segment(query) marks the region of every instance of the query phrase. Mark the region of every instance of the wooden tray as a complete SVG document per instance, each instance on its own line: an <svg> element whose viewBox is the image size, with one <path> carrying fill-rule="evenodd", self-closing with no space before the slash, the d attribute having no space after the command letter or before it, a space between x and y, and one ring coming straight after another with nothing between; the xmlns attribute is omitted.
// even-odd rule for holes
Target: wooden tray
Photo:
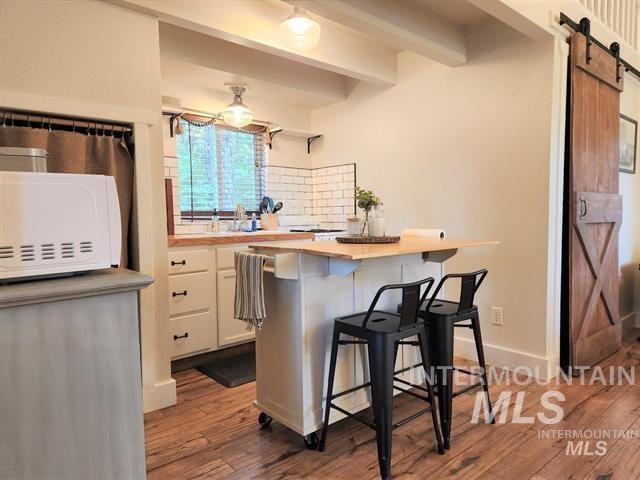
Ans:
<svg viewBox="0 0 640 480"><path fill-rule="evenodd" d="M365 236L361 236L353 235L355 236L341 237L337 237L336 239L338 243L359 244L383 244L396 243L400 241L400 236L387 236L377 237Z"/></svg>

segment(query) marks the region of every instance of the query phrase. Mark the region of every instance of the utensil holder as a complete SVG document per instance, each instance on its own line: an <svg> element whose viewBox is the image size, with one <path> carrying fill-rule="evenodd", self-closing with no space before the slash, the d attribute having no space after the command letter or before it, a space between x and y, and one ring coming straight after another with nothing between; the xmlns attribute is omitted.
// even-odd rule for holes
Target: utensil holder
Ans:
<svg viewBox="0 0 640 480"><path fill-rule="evenodd" d="M278 216L277 214L269 214L263 213L260 218L261 226L263 230L277 230L279 225Z"/></svg>

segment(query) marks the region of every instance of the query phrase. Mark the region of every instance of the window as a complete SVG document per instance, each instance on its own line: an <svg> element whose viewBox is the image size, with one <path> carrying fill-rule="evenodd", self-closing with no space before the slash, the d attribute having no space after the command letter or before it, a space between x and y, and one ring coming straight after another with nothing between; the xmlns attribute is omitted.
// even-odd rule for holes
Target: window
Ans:
<svg viewBox="0 0 640 480"><path fill-rule="evenodd" d="M222 213L233 212L238 203L242 203L247 211L256 211L265 189L263 162L265 151L264 132L249 132L214 124L200 124L182 119L183 133L177 136L177 143L179 163L180 204L183 217L210 217L215 209Z"/></svg>

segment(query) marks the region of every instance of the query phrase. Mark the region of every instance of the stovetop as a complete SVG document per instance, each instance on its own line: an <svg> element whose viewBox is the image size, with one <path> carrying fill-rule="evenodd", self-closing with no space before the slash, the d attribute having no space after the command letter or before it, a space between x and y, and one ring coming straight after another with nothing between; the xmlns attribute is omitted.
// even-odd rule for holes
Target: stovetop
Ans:
<svg viewBox="0 0 640 480"><path fill-rule="evenodd" d="M314 228L310 229L291 229L290 232L299 232L318 233L332 233L343 232L343 230L335 229L329 229Z"/></svg>

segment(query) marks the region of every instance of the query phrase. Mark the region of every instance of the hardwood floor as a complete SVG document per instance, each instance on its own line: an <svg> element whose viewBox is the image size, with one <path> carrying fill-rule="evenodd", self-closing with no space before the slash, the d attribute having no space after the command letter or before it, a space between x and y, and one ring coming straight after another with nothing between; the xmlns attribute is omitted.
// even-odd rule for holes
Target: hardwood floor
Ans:
<svg viewBox="0 0 640 480"><path fill-rule="evenodd" d="M595 455L595 438L590 441L587 455L567 454L567 438L553 438L553 431L570 430L640 432L640 386L625 384L610 386L597 382L593 385L565 384L540 385L534 381L518 385L495 384L491 388L492 400L497 400L501 392L512 391L508 421L494 425L470 422L476 396L474 391L454 399L452 447L444 456L434 452L434 438L429 416L423 416L394 432L392 475L397 479L453 479L548 480L571 479L623 480L640 479L640 438L636 435L606 439L606 455ZM260 429L257 423L258 412L252 405L255 389L254 383L228 390L195 370L188 370L175 375L178 385L178 405L145 415L148 478L181 480L204 479L379 479L374 432L352 420L344 420L330 427L326 452L307 451L300 437L276 422L266 429ZM518 392L522 400L521 417L534 416L541 411L552 417L552 412L541 407L542 395L553 390L563 393L565 402L550 401L565 408L561 423L546 425L536 419L534 423L513 423L512 418ZM622 350L604 361L601 366L624 366L639 374L640 348L636 335L625 340ZM399 418L422 407L422 403L406 394L396 397L395 415Z"/></svg>

